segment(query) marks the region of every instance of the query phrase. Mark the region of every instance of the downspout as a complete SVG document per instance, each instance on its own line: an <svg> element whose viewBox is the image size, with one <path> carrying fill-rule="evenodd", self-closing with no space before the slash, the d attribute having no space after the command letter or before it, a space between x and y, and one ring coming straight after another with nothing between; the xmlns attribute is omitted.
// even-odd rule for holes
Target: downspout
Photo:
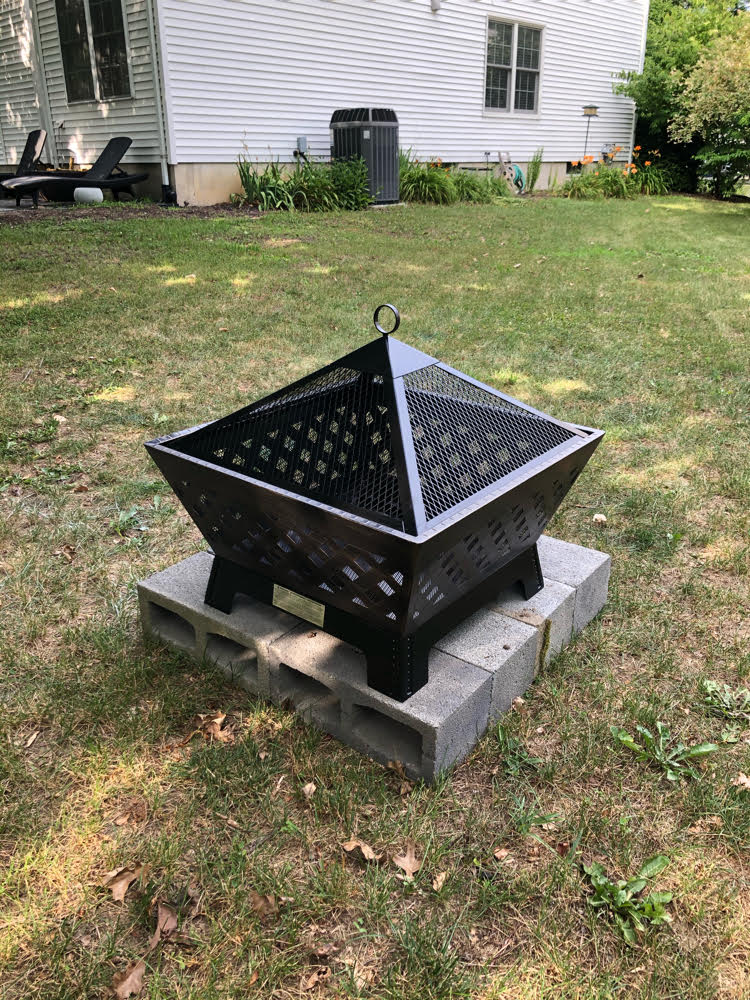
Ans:
<svg viewBox="0 0 750 1000"><path fill-rule="evenodd" d="M156 93L156 104L159 139L159 153L161 173L162 197L162 204L177 204L176 194L171 185L168 164L168 154L166 124L166 111L164 100L163 71L161 53L157 46L155 22L156 15L155 6L155 0L147 0L148 16L149 39L152 56L152 64L154 79L154 86Z"/></svg>
<svg viewBox="0 0 750 1000"><path fill-rule="evenodd" d="M47 142L48 150L53 166L57 165L58 152L54 127L46 81L46 75L44 71L43 52L37 25L36 6L35 0L24 0L24 11L31 28L31 35L32 49L31 54L32 72L37 96L39 101L40 123L47 133Z"/></svg>

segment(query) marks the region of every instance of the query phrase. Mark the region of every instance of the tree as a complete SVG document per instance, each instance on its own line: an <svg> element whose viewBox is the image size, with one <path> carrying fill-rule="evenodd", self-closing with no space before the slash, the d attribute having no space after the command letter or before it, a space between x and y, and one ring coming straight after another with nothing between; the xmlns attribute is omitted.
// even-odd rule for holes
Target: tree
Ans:
<svg viewBox="0 0 750 1000"><path fill-rule="evenodd" d="M750 172L750 15L741 14L737 28L730 37L714 41L687 76L669 127L670 134L676 141L686 143L701 142L697 157L711 173L715 195L721 196L732 192L741 178Z"/></svg>
<svg viewBox="0 0 750 1000"><path fill-rule="evenodd" d="M716 39L732 33L736 26L738 5L727 0L651 0L643 73L622 73L622 82L616 88L618 92L628 95L635 101L638 115L637 139L645 148L661 148L664 161L683 166L684 185L693 189L697 178L697 165L693 159L700 145L694 141L676 143L670 140L669 123L681 109L680 101L685 76L696 65L708 46Z"/></svg>

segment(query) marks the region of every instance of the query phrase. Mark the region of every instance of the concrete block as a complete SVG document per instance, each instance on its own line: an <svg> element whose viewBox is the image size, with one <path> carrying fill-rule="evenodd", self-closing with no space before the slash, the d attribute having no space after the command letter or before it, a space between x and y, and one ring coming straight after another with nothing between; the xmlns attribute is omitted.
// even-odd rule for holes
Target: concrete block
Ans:
<svg viewBox="0 0 750 1000"><path fill-rule="evenodd" d="M573 617L573 633L577 635L598 613L606 603L611 565L611 558L608 554L543 535L538 542L538 548L541 566L544 577L571 587L575 590L575 605Z"/></svg>
<svg viewBox="0 0 750 1000"><path fill-rule="evenodd" d="M435 649L431 651L429 663L430 682L403 704L367 686L365 657L361 652L322 631L303 625L270 645L271 697L278 702L290 700L303 715L356 748L381 761L400 760L409 775L428 780L469 753L486 728L491 697L492 678L488 672ZM332 703L337 705L337 717L327 714Z"/></svg>
<svg viewBox="0 0 750 1000"><path fill-rule="evenodd" d="M492 677L492 691L488 721L492 722L509 709L514 699L524 693L533 680L536 664L538 644L538 630L532 626L491 610L482 609L466 620L450 633L437 642L435 648L447 652L468 664L472 664L490 673Z"/></svg>
<svg viewBox="0 0 750 1000"><path fill-rule="evenodd" d="M557 653L601 608L606 598L610 564L609 555L544 537L538 545L546 586L528 602L515 593L502 593L435 644L429 658L429 682L403 704L367 687L365 657L360 651L289 614L247 598L238 597L229 615L207 606L203 601L213 556L203 551L139 583L138 589L144 633L198 659L207 658L237 684L277 703L290 704L305 720L382 763L398 759L411 777L432 781L439 772L467 756L486 729L530 687L539 661Z"/></svg>
<svg viewBox="0 0 750 1000"><path fill-rule="evenodd" d="M576 591L569 585L545 578L543 589L529 600L525 600L518 592L507 590L502 592L487 604L489 609L508 616L537 629L538 642L537 647L537 669L557 654L570 642L572 635Z"/></svg>
<svg viewBox="0 0 750 1000"><path fill-rule="evenodd" d="M204 550L140 582L137 587L144 633L175 647L198 659L205 658L211 660L232 680L248 690L269 697L268 648L271 642L299 625L300 619L242 596L235 598L232 612L228 615L204 603L204 597L213 558L211 553Z"/></svg>

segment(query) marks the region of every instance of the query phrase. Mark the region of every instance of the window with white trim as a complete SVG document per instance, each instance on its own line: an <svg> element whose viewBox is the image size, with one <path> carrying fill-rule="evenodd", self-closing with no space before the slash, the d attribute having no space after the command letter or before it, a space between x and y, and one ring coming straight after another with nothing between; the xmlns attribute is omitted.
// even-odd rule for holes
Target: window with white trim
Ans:
<svg viewBox="0 0 750 1000"><path fill-rule="evenodd" d="M488 25L485 94L485 106L487 110L534 112L538 111L541 56L541 29L520 24L489 19Z"/></svg>
<svg viewBox="0 0 750 1000"><path fill-rule="evenodd" d="M56 9L63 67L68 101L106 100L119 97L131 97L131 90L126 31L122 0L56 0Z"/></svg>

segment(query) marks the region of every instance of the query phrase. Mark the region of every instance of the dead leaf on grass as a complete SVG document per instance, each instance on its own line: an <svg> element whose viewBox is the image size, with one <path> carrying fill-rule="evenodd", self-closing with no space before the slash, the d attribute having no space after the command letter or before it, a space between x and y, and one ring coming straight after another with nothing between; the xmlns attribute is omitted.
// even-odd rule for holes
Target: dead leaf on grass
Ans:
<svg viewBox="0 0 750 1000"><path fill-rule="evenodd" d="M34 743L40 735L40 731L37 730L30 735L27 739L24 745L24 749L29 749Z"/></svg>
<svg viewBox="0 0 750 1000"><path fill-rule="evenodd" d="M66 417L61 414L53 413L51 418L58 423L63 424L68 422Z"/></svg>
<svg viewBox="0 0 750 1000"><path fill-rule="evenodd" d="M723 827L723 821L721 817L717 815L709 815L700 818L691 826L688 828L688 832L695 833L703 833L708 832L712 829L719 829Z"/></svg>
<svg viewBox="0 0 750 1000"><path fill-rule="evenodd" d="M68 563L72 563L76 553L76 547L69 544L64 544L60 549L55 551L52 555L58 556L62 556Z"/></svg>
<svg viewBox="0 0 750 1000"><path fill-rule="evenodd" d="M523 710L526 704L525 700L519 696L513 699L512 705L512 709L520 712Z"/></svg>
<svg viewBox="0 0 750 1000"><path fill-rule="evenodd" d="M316 986L330 978L331 974L330 966L314 970L310 975L302 977L300 986L303 991L309 991L315 988Z"/></svg>
<svg viewBox="0 0 750 1000"><path fill-rule="evenodd" d="M80 483L74 487L73 492L76 493L82 493L89 492L89 488L86 484Z"/></svg>
<svg viewBox="0 0 750 1000"><path fill-rule="evenodd" d="M144 821L147 815L147 807L145 801L141 799L134 799L113 819L116 826L123 826L129 823L136 825Z"/></svg>
<svg viewBox="0 0 750 1000"><path fill-rule="evenodd" d="M309 782L303 786L301 790L303 795L308 802L313 796L317 789L317 786L313 782Z"/></svg>
<svg viewBox="0 0 750 1000"><path fill-rule="evenodd" d="M116 973L113 978L112 985L114 996L119 1000L127 1000L132 996L137 996L143 988L143 978L146 967L143 959L128 965L124 972Z"/></svg>
<svg viewBox="0 0 750 1000"><path fill-rule="evenodd" d="M497 848L493 853L494 859L501 861L505 861L509 857L510 853L509 849L503 848Z"/></svg>
<svg viewBox="0 0 750 1000"><path fill-rule="evenodd" d="M405 852L401 855L394 856L392 861L405 872L405 877L407 881L411 881L416 873L421 869L422 861L416 857L416 845L411 840L407 845Z"/></svg>
<svg viewBox="0 0 750 1000"><path fill-rule="evenodd" d="M433 880L432 885L433 889L438 892L442 889L448 877L448 871L444 871L437 874Z"/></svg>
<svg viewBox="0 0 750 1000"><path fill-rule="evenodd" d="M156 928L149 942L148 951L152 951L162 940L167 940L177 929L178 923L176 910L169 904L162 901L157 901L157 913Z"/></svg>
<svg viewBox="0 0 750 1000"><path fill-rule="evenodd" d="M122 902L131 884L139 878L145 877L150 869L149 865L136 865L131 867L126 866L115 869L106 874L100 883L101 887L111 889L113 901Z"/></svg>
<svg viewBox="0 0 750 1000"><path fill-rule="evenodd" d="M258 969L254 969L249 978L247 984L249 986L255 984L259 977Z"/></svg>
<svg viewBox="0 0 750 1000"><path fill-rule="evenodd" d="M732 785L739 788L744 791L750 791L750 777L742 772L740 772L736 778L732 781Z"/></svg>
<svg viewBox="0 0 750 1000"><path fill-rule="evenodd" d="M331 940L318 942L311 946L310 952L313 957L324 959L329 958L341 951L342 943Z"/></svg>
<svg viewBox="0 0 750 1000"><path fill-rule="evenodd" d="M250 890L250 900L253 911L263 918L276 914L279 908L275 895L270 894L261 894L254 890Z"/></svg>
<svg viewBox="0 0 750 1000"><path fill-rule="evenodd" d="M357 838L353 838L341 844L342 847L347 853L367 862L378 862L382 856L375 853L371 847L365 842Z"/></svg>

